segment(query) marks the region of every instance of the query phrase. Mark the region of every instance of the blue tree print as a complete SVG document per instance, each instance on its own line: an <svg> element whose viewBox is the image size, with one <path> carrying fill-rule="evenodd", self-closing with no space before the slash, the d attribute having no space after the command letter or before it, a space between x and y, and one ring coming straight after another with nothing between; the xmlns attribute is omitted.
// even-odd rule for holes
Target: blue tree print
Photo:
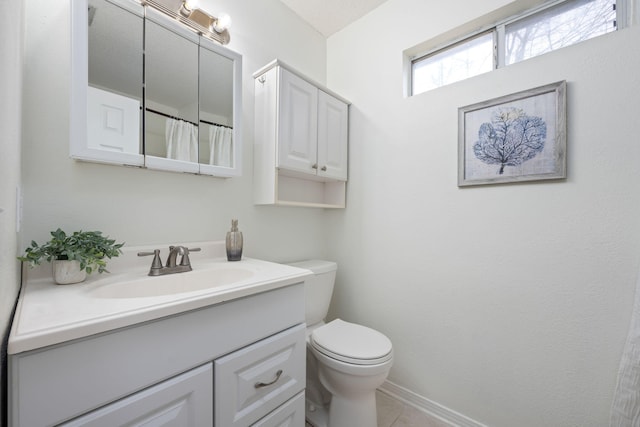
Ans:
<svg viewBox="0 0 640 427"><path fill-rule="evenodd" d="M534 157L543 150L546 138L547 126L542 118L527 115L522 109L512 107L495 110L492 115L491 123L486 122L481 125L478 132L478 140L473 147L475 156L484 163L500 165L499 174L503 174L505 166L517 166Z"/></svg>

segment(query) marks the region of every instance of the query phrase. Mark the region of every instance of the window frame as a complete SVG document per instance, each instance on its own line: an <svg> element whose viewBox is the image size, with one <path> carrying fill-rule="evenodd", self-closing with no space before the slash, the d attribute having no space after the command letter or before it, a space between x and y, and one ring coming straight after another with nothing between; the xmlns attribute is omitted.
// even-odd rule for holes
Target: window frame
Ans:
<svg viewBox="0 0 640 427"><path fill-rule="evenodd" d="M580 0L551 0L521 12L506 17L449 41L422 52L407 57L408 78L407 93L409 97L430 91L431 89L414 94L414 65L424 59L438 55L487 33L493 33L494 49L493 71L497 69L506 67L505 35L507 26L565 3L576 2ZM615 32L628 27L632 25L632 19L633 3L637 4L640 9L640 0L615 0L615 30L605 33ZM445 86L468 79L467 78L440 86Z"/></svg>

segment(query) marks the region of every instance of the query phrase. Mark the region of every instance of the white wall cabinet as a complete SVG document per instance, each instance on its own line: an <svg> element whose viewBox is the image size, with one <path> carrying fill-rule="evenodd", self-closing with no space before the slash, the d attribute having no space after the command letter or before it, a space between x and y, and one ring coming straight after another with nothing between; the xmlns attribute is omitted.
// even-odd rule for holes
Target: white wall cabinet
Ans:
<svg viewBox="0 0 640 427"><path fill-rule="evenodd" d="M254 157L254 187L256 204L268 204L343 208L345 204L348 158L348 110L349 102L277 60L254 73L255 83L255 134Z"/></svg>
<svg viewBox="0 0 640 427"><path fill-rule="evenodd" d="M52 425L106 427L129 424L134 419L142 425L211 426L220 427L260 425L304 427L304 405L300 405L299 397L304 395L305 367L304 284L293 285L117 330L26 352L9 355L9 423L15 427L35 427ZM243 395L243 400L232 400Z"/></svg>

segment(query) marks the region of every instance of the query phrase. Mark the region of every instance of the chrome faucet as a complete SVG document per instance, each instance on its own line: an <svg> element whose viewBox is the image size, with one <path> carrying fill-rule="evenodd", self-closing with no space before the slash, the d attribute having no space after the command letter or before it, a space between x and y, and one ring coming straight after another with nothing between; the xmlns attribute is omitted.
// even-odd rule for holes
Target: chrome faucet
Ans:
<svg viewBox="0 0 640 427"><path fill-rule="evenodd" d="M189 248L182 246L169 246L169 253L165 266L163 266L160 256L160 250L156 249L152 252L139 252L137 256L154 256L148 276L158 276L168 274L178 273L190 271L192 270L189 257L189 252L196 252L201 250L201 248ZM177 264L177 256L181 254L181 259L179 264Z"/></svg>

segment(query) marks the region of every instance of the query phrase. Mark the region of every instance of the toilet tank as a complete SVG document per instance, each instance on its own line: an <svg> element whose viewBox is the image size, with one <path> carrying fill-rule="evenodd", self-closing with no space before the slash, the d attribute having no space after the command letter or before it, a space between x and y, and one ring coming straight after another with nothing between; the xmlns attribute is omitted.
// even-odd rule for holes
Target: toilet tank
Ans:
<svg viewBox="0 0 640 427"><path fill-rule="evenodd" d="M289 264L293 266L310 270L314 275L309 278L305 281L305 320L308 327L313 325L321 321L326 317L334 287L337 265L335 262L319 260L307 260Z"/></svg>

